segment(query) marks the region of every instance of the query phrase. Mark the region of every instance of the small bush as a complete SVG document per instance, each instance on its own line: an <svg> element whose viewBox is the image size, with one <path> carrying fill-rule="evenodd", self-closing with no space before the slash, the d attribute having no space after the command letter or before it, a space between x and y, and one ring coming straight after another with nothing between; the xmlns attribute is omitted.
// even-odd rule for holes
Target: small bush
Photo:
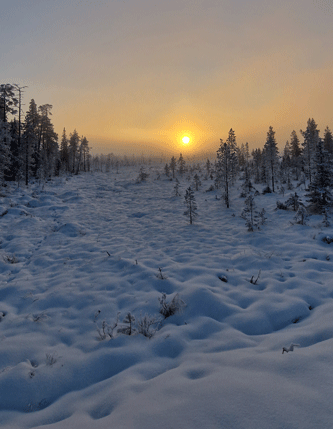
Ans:
<svg viewBox="0 0 333 429"><path fill-rule="evenodd" d="M325 243L329 244L333 243L333 238L332 238L328 236L325 237L321 240Z"/></svg>
<svg viewBox="0 0 333 429"><path fill-rule="evenodd" d="M181 311L186 305L184 301L180 298L178 293L174 296L172 300L169 302L166 301L166 295L167 294L163 293L161 298L158 298L160 303L160 308L159 312L163 315L165 319L175 314L176 313Z"/></svg>
<svg viewBox="0 0 333 429"><path fill-rule="evenodd" d="M115 338L114 337L114 331L117 326L118 326L119 320L120 312L118 312L117 315L115 322L111 325L107 324L108 323L104 320L103 320L101 329L100 329L96 323L96 328L99 335L99 340L104 340L108 337L111 339ZM100 312L99 310L99 312L95 314L95 322Z"/></svg>
<svg viewBox="0 0 333 429"><path fill-rule="evenodd" d="M263 195L270 193L272 193L272 191L269 186L268 186L264 188L262 192Z"/></svg>
<svg viewBox="0 0 333 429"><path fill-rule="evenodd" d="M151 316L146 314L143 317L140 313L140 318L137 322L138 333L139 333L150 339L151 338L152 338L155 333L158 329L159 328L152 329L152 326L157 325L160 323L160 319L159 321L155 316Z"/></svg>
<svg viewBox="0 0 333 429"><path fill-rule="evenodd" d="M279 201L277 201L276 204L276 209L279 210L277 209L282 210L288 210L287 204L286 206L284 203L283 203Z"/></svg>

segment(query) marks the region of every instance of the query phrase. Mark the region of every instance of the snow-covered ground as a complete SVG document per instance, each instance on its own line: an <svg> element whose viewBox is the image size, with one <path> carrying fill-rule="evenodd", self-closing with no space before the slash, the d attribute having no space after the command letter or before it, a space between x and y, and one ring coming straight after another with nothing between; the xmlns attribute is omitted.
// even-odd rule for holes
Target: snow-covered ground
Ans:
<svg viewBox="0 0 333 429"><path fill-rule="evenodd" d="M324 236L333 236L333 227L323 228L320 216L312 216L307 226L290 224L295 212L275 210L277 199L284 201L288 195L263 194L255 198L258 208L265 207L268 220L260 231L248 232L240 215L244 203L235 187L232 192L231 208L227 210L215 191L205 192L212 182L202 180L203 185L195 195L198 207L198 218L192 226L184 215L184 198L172 196L175 181L169 181L162 174L158 181L152 167L147 182L135 183L139 168L122 168L119 174L96 173L57 179L40 188L13 190L0 198L0 232L0 428L52 428L56 429L127 428L149 429L162 428L254 428L309 428L331 429L333 425L333 246L321 241ZM158 319L162 293L166 293L168 303L177 295L187 305L180 312L164 320L150 339L138 333L127 335L113 331L113 338L103 338L103 322L111 327L120 311L118 328L127 326L122 322L129 311L139 321L147 314ZM182 196L189 185L185 178L181 182Z"/></svg>

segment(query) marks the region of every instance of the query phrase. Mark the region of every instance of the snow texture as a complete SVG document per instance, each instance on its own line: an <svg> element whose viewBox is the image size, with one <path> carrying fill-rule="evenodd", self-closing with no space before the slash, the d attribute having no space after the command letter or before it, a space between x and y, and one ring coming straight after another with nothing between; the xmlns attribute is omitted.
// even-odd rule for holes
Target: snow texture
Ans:
<svg viewBox="0 0 333 429"><path fill-rule="evenodd" d="M267 222L259 231L248 232L241 215L244 201L233 192L229 210L225 208L216 191L205 193L212 182L207 180L195 194L199 216L192 226L183 215L184 200L173 196L174 183L161 174L161 180L155 180L154 166L148 169L149 179L137 184L138 168L123 167L118 174L95 173L56 179L42 187L33 184L28 190L12 189L0 198L0 416L1 428L103 429L116 428L154 429L158 427L207 429L218 428L277 429L310 428L331 429L333 425L332 391L333 387L333 306L332 245L322 239L333 236L332 227L323 228L321 216L312 216L306 225L292 224L294 211L275 211L277 195L269 194L256 196L256 206L266 210ZM164 319L160 313L160 303L164 292L168 303L176 296L182 304L174 314ZM148 336L142 335L136 324L128 336L123 321L129 313L146 326L152 321ZM182 177L181 190L188 188L188 182Z"/></svg>

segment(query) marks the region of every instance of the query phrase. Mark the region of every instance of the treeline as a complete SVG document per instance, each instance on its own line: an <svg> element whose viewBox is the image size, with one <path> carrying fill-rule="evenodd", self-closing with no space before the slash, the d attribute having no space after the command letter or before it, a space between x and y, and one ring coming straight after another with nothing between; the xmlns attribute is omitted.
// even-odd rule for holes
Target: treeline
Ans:
<svg viewBox="0 0 333 429"><path fill-rule="evenodd" d="M322 138L315 119L309 119L305 131L300 130L300 137L294 129L289 139L286 143L282 152L279 152L273 127L269 127L263 148L257 148L250 152L248 144L237 145L235 132L231 129L226 140L220 139L220 145L217 151L216 160L206 160L204 179L210 178L214 184L210 189L220 189L227 208L230 208L230 192L238 177L243 180L241 197L246 198L250 195L254 195L256 191L254 184L263 184L265 193L276 192L278 187L279 192L283 193L296 187L303 185L307 192L308 201L312 209L321 212L327 209L333 202L332 192L333 182L332 178L333 168L333 136L330 127L326 127ZM191 176L195 174L193 183L197 190L199 177L197 172L203 174L200 164L187 166L181 153L178 160L173 156L170 162L165 165L164 170L166 176L174 178L176 174L182 175L187 174L188 180L192 180Z"/></svg>
<svg viewBox="0 0 333 429"><path fill-rule="evenodd" d="M0 184L4 185L6 181L20 181L24 180L26 185L32 180L44 180L59 175L61 171L77 174L81 171L89 171L91 160L89 152L88 140L84 136L80 137L76 129L71 133L68 139L64 128L59 148L58 137L51 120L52 112L52 105L46 104L38 106L32 98L24 117L22 113L22 97L25 87L11 84L0 84Z"/></svg>

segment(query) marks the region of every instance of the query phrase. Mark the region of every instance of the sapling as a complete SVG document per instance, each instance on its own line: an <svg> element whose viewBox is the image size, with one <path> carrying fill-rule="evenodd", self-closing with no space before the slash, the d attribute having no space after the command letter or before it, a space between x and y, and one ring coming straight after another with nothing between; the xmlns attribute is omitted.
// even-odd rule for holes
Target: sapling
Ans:
<svg viewBox="0 0 333 429"><path fill-rule="evenodd" d="M297 224L306 225L306 221L307 221L309 216L308 215L307 211L303 205L300 205L294 218L294 219Z"/></svg>
<svg viewBox="0 0 333 429"><path fill-rule="evenodd" d="M179 196L181 195L179 191L180 184L177 178L176 179L176 183L174 187L174 196L178 197Z"/></svg>
<svg viewBox="0 0 333 429"><path fill-rule="evenodd" d="M191 224L192 224L197 215L197 207L193 190L192 190L190 186L186 191L185 198L185 203L187 207L187 210L185 210L184 215L189 216L190 225Z"/></svg>

